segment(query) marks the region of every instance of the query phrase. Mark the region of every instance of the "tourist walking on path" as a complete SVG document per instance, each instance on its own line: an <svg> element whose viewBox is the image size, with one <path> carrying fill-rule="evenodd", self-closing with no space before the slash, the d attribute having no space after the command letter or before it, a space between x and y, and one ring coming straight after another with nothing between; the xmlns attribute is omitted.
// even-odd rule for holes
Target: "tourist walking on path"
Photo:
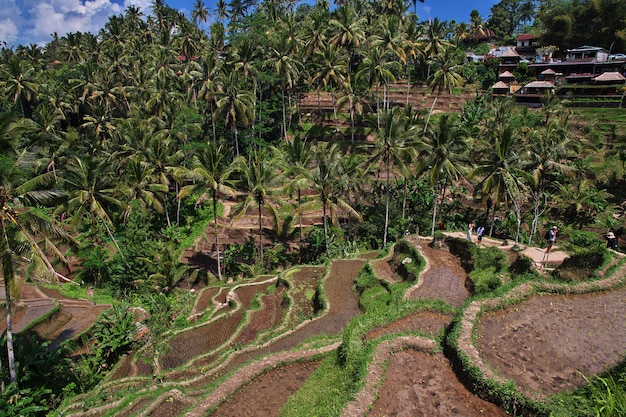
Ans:
<svg viewBox="0 0 626 417"><path fill-rule="evenodd" d="M543 259L543 264L547 263L549 256L550 251L556 241L557 235L559 228L555 225L548 231L547 235L548 245L545 252Z"/></svg>
<svg viewBox="0 0 626 417"><path fill-rule="evenodd" d="M482 225L477 228L477 239L478 245L480 245L483 237L485 228Z"/></svg>

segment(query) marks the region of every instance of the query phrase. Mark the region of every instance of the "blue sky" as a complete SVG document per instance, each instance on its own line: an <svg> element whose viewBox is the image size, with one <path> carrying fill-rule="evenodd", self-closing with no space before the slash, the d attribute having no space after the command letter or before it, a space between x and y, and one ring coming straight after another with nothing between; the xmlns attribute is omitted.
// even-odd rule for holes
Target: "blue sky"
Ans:
<svg viewBox="0 0 626 417"><path fill-rule="evenodd" d="M120 14L131 4L138 6L144 13L149 14L152 0L0 0L0 42L4 42L11 47L20 44L27 45L31 43L42 44L51 40L51 34L56 32L60 37L69 32L86 32L97 33L111 15ZM421 21L438 17L443 20L469 21L469 14L474 9L478 10L485 20L488 18L491 6L499 2L494 0L425 0L424 4L417 2L417 13ZM195 0L166 0L167 4L189 15ZM203 0L211 12L215 11L214 0Z"/></svg>

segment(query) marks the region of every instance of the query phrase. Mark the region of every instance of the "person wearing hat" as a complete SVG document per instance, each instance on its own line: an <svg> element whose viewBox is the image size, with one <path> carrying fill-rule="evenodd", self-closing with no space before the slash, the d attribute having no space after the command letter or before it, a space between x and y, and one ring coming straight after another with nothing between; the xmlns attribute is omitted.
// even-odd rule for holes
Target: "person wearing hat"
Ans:
<svg viewBox="0 0 626 417"><path fill-rule="evenodd" d="M556 241L557 231L558 233L558 227L555 225L549 230L548 235L548 245L546 249L546 254L549 253L552 247Z"/></svg>
<svg viewBox="0 0 626 417"><path fill-rule="evenodd" d="M605 236L606 241L607 239L607 248L612 249L617 251L618 249L618 240L614 233L615 232L609 231Z"/></svg>

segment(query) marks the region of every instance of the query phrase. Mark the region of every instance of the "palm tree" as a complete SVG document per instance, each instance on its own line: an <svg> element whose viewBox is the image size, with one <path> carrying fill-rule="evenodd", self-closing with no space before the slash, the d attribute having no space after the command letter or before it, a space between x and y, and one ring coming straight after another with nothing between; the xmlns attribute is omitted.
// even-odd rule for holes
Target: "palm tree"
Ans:
<svg viewBox="0 0 626 417"><path fill-rule="evenodd" d="M428 130L422 139L417 144L419 151L417 172L429 171L429 181L434 191L431 235L434 235L435 226L437 217L437 210L439 185L442 175L447 181L451 179L457 180L461 173L460 163L465 161L465 152L467 149L467 143L463 135L459 134L458 125L454 117L448 114L442 115L436 128ZM442 204L445 192L445 186L441 193Z"/></svg>
<svg viewBox="0 0 626 417"><path fill-rule="evenodd" d="M323 143L315 148L312 164L313 168L307 171L307 175L313 192L317 197L322 206L323 214L324 235L326 252L328 254L329 249L328 240L328 217L331 221L335 226L338 222L338 211L340 210L349 216L362 221L362 216L350 205L343 192L346 188L346 184L347 176L354 173L346 171L346 166L343 164L345 159L337 142L331 144L327 143Z"/></svg>
<svg viewBox="0 0 626 417"><path fill-rule="evenodd" d="M304 140L297 134L294 139L285 143L281 148L271 147L275 155L281 155L280 159L281 165L285 174L291 178L287 184L287 191L291 191L295 188L297 195L297 205L296 212L299 218L300 238L303 239L302 213L303 211L301 193L309 184L309 177L306 172L310 168L312 155L312 149L309 143Z"/></svg>
<svg viewBox="0 0 626 417"><path fill-rule="evenodd" d="M441 55L437 55L435 61L438 65L438 67L434 74L429 79L429 89L432 91L437 91L427 118L424 131L427 128L437 99L443 90L447 90L449 94L452 94L452 89L463 84L463 77L456 71L457 67L457 63L454 57L452 48L446 48Z"/></svg>
<svg viewBox="0 0 626 417"><path fill-rule="evenodd" d="M355 123L356 115L362 115L365 109L370 107L367 98L366 100L367 89L364 85L358 82L356 77L352 76L348 76L348 79L343 82L342 85L341 95L336 102L337 108L341 109L343 107L348 104L351 123L351 141L354 145L355 135Z"/></svg>
<svg viewBox="0 0 626 417"><path fill-rule="evenodd" d="M31 117L31 112L32 102L36 97L38 89L38 83L34 80L35 72L34 68L28 66L26 62L15 56L5 65L0 68L4 70L1 73L3 81L4 89L5 94L12 98L14 103L19 103L21 113L23 117Z"/></svg>
<svg viewBox="0 0 626 417"><path fill-rule="evenodd" d="M219 0L215 3L216 13L217 15L219 20L221 21L230 17L230 14L228 10L228 6L225 0Z"/></svg>
<svg viewBox="0 0 626 417"><path fill-rule="evenodd" d="M318 87L318 95L321 88L330 88L333 105L333 110L335 126L335 133L339 132L337 114L337 105L335 101L335 88L341 85L347 74L347 69L345 64L335 45L331 44L325 50L316 52L315 57L319 64L318 68L313 77L313 81Z"/></svg>
<svg viewBox="0 0 626 417"><path fill-rule="evenodd" d="M335 11L334 16L328 23L330 28L331 34L329 41L332 44L338 45L342 47L346 50L347 54L348 72L353 72L350 64L353 52L358 48L366 41L365 29L366 19L357 15L349 4L345 4Z"/></svg>
<svg viewBox="0 0 626 417"><path fill-rule="evenodd" d="M524 160L524 172L528 173L526 179L530 186L530 191L533 201L533 219L528 244L531 245L533 237L537 231L539 217L547 207L547 194L549 190L555 188L557 178L556 174L560 173L570 177L576 173L576 167L569 161L580 151L580 143L569 137L568 117L564 116L560 119L553 119L543 128L538 130L534 129L526 130L527 138L528 158Z"/></svg>
<svg viewBox="0 0 626 417"><path fill-rule="evenodd" d="M174 169L182 176L192 181L192 183L181 188L180 193L180 199L192 194L199 193L198 199L196 201L196 207L207 199L211 198L214 220L214 232L218 275L218 279L222 280L221 269L221 258L219 246L218 213L218 203L222 196L235 197L235 190L232 186L232 181L230 177L233 172L234 166L228 159L228 153L225 147L222 143L217 144L215 141L208 141L206 146L197 152L194 156L192 163L191 168L178 168Z"/></svg>
<svg viewBox="0 0 626 417"><path fill-rule="evenodd" d="M110 161L104 160L99 160L95 157L87 155L83 158L75 156L70 160L62 177L68 197L67 202L56 210L66 209L72 217L72 223L76 226L87 218L91 219L93 230L97 229L96 225L99 221L105 228L113 243L122 257L124 256L113 235L112 230L115 225L110 213L110 208L126 209L126 204L117 198L117 190L112 182L113 176L110 171Z"/></svg>
<svg viewBox="0 0 626 417"><path fill-rule="evenodd" d="M386 51L380 47L372 47L369 51L363 61L363 68L357 74L357 78L364 80L371 87L376 86L376 100L377 106L376 110L377 116L377 128L380 128L380 123L381 107L379 103L380 99L379 92L379 87L382 82L384 89L384 95L386 95L387 87L389 83L394 83L396 80L393 72L401 66L399 62L390 60ZM386 109L386 105L382 106Z"/></svg>
<svg viewBox="0 0 626 417"><path fill-rule="evenodd" d="M0 118L0 158L3 162L0 166L0 261L6 296L7 346L8 367L11 382L17 382L17 376L13 345L11 302L12 294L17 292L18 280L16 273L16 263L29 258L41 262L51 276L71 281L56 272L43 249L44 245L48 252L53 253L67 265L68 262L54 244L54 240L61 239L72 242L67 233L40 210L33 207L44 204L60 196L59 191L41 189L53 181L50 172L24 181L23 172L30 166L30 161L26 154L17 155L14 151L16 142L22 131L28 128L26 122L18 123L11 115L3 114ZM4 392L4 383L1 388Z"/></svg>
<svg viewBox="0 0 626 417"><path fill-rule="evenodd" d="M301 62L295 55L293 42L289 41L288 36L284 33L280 33L277 46L269 48L269 57L264 63L273 67L280 80L282 95L283 137L287 142L287 123L285 99L290 90L294 88L296 84L298 76L303 66Z"/></svg>
<svg viewBox="0 0 626 417"><path fill-rule="evenodd" d="M516 212L517 222L517 228L515 242L518 243L521 220L521 207L524 197L525 186L521 180L524 176L521 164L520 140L511 124L495 127L493 141L488 144L484 157L477 167L469 174L469 178L478 178L479 180L474 193L481 196L489 196L493 199L494 208L489 235L492 233L496 210L500 203L504 202L506 206L513 204Z"/></svg>
<svg viewBox="0 0 626 417"><path fill-rule="evenodd" d="M276 156L270 154L264 149L260 149L255 151L247 158L240 156L233 161L234 169L238 175L238 184L239 189L246 193L246 197L234 217L237 218L245 214L249 207L255 204L258 211L259 239L259 259L263 260L263 239L262 212L263 208L268 209L272 216L275 225L279 225L278 212L278 205L273 197L277 190L282 179L277 169L278 167Z"/></svg>
<svg viewBox="0 0 626 417"><path fill-rule="evenodd" d="M220 78L219 87L216 93L216 110L213 116L225 120L226 125L230 127L232 133L237 157L239 154L238 132L237 125L240 124L247 125L252 117L255 102L255 98L251 92L240 87L239 82L239 76L237 72L231 71L227 76Z"/></svg>
<svg viewBox="0 0 626 417"><path fill-rule="evenodd" d="M206 23L209 15L209 11L205 4L203 0L196 0L194 4L193 9L191 13L191 18L195 23L199 25L202 23Z"/></svg>
<svg viewBox="0 0 626 417"><path fill-rule="evenodd" d="M160 194L166 193L168 189L167 185L158 181L158 177L155 173L155 168L150 166L139 158L141 157L135 154L128 158L123 162L122 173L123 183L117 185L118 192L124 196L127 202L126 207L130 209L132 201L139 200L143 207L149 207L159 213L164 213L164 206L159 197Z"/></svg>
<svg viewBox="0 0 626 417"><path fill-rule="evenodd" d="M412 133L409 127L405 122L403 110L396 107L384 114L382 126L378 129L374 153L370 159L369 163L383 162L385 171L385 220L383 238L383 247L386 247L389 221L389 204L391 173L392 163L402 175L407 175L407 168L405 162L410 153L410 137Z"/></svg>

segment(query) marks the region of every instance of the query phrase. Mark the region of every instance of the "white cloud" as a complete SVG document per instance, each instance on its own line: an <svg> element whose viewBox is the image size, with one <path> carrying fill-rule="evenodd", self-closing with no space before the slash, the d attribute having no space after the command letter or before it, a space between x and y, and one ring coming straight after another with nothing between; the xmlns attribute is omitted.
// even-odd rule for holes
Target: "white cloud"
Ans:
<svg viewBox="0 0 626 417"><path fill-rule="evenodd" d="M19 32L17 25L10 19L2 19L0 22L0 42L5 42L9 45L11 45L17 40Z"/></svg>
<svg viewBox="0 0 626 417"><path fill-rule="evenodd" d="M152 0L124 0L123 5L120 0L0 0L0 41L4 40L12 46L16 44L43 43L50 42L52 33L57 33L60 38L71 32L89 32L96 35L112 15L123 14L129 5L134 5L139 8L144 15L150 15Z"/></svg>

